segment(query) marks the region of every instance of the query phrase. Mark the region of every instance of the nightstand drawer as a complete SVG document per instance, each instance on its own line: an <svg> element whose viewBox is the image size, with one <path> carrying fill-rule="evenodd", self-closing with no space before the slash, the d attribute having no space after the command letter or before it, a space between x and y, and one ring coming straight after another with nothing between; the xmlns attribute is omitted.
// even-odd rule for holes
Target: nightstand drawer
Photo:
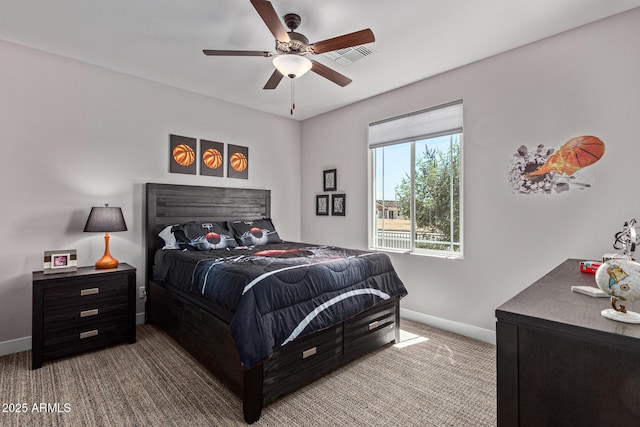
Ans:
<svg viewBox="0 0 640 427"><path fill-rule="evenodd" d="M43 354L45 358L55 358L115 343L121 342L127 339L127 321L126 316L122 316L118 321L108 320L96 322L84 325L74 325L65 330L58 331L54 334L45 334L43 346Z"/></svg>
<svg viewBox="0 0 640 427"><path fill-rule="evenodd" d="M89 305L71 310L70 309L58 310L46 313L44 323L44 333L54 332L72 327L90 325L105 321L118 321L127 318L128 301L126 299L116 304L108 302L102 301L98 304Z"/></svg>
<svg viewBox="0 0 640 427"><path fill-rule="evenodd" d="M57 308L82 305L103 300L111 300L115 298L127 299L128 279L127 275L119 275L111 277L95 277L90 280L82 280L70 281L66 283L46 287L43 291L44 310L46 311Z"/></svg>

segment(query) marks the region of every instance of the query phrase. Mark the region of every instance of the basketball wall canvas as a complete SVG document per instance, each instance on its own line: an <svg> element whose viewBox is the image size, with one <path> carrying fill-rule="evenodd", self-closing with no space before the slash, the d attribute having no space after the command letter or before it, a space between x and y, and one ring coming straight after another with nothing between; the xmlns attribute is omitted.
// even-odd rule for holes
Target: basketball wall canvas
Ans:
<svg viewBox="0 0 640 427"><path fill-rule="evenodd" d="M200 139L200 151L201 153L200 158L201 162L200 167L200 174L208 176L223 177L224 151L224 143L216 142Z"/></svg>
<svg viewBox="0 0 640 427"><path fill-rule="evenodd" d="M228 144L228 161L227 176L230 178L248 179L248 166L249 162L248 147L245 147Z"/></svg>
<svg viewBox="0 0 640 427"><path fill-rule="evenodd" d="M169 167L169 172L174 173L190 174L195 175L196 173L196 139L177 135L170 134Z"/></svg>

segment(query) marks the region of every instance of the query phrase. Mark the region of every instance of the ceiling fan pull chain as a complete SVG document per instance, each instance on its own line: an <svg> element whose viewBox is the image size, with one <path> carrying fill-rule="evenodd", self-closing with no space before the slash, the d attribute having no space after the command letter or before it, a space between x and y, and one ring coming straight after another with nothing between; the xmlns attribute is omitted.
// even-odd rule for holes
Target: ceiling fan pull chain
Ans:
<svg viewBox="0 0 640 427"><path fill-rule="evenodd" d="M293 78L289 80L291 80L291 105L290 114L293 115L293 111L295 108L295 79Z"/></svg>

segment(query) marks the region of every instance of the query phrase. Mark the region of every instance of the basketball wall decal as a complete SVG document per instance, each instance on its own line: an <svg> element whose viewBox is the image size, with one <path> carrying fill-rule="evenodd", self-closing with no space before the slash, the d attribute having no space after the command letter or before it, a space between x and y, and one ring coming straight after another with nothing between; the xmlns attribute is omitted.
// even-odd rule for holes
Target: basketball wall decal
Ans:
<svg viewBox="0 0 640 427"><path fill-rule="evenodd" d="M197 143L196 139L177 135L170 134L169 159L169 172L173 173L192 174L196 174L197 163L196 161L196 151Z"/></svg>
<svg viewBox="0 0 640 427"><path fill-rule="evenodd" d="M203 154L203 162L208 168L213 169L219 168L222 164L222 155L218 150L209 148Z"/></svg>
<svg viewBox="0 0 640 427"><path fill-rule="evenodd" d="M184 166L189 166L194 162L195 158L195 153L193 149L187 145L181 144L176 146L173 150L173 155L174 159L179 165Z"/></svg>
<svg viewBox="0 0 640 427"><path fill-rule="evenodd" d="M245 156L241 153L233 153L231 156L230 163L231 161L231 167L235 170L239 172L241 172L245 170L247 166L247 160Z"/></svg>
<svg viewBox="0 0 640 427"><path fill-rule="evenodd" d="M578 170L597 162L604 155L605 149L605 145L599 138L592 136L581 136L573 138L568 141L557 151L550 155L544 164L534 171L527 174L530 177L538 176L554 172L560 175L573 176Z"/></svg>

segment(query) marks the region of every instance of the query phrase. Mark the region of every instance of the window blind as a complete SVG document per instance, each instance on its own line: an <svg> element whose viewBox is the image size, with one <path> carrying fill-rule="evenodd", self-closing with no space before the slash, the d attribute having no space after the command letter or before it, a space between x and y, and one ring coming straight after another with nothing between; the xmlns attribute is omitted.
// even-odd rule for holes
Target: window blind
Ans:
<svg viewBox="0 0 640 427"><path fill-rule="evenodd" d="M373 148L405 142L411 140L417 140L463 132L463 104L461 99L446 104L395 117L374 122L369 124L369 147Z"/></svg>

